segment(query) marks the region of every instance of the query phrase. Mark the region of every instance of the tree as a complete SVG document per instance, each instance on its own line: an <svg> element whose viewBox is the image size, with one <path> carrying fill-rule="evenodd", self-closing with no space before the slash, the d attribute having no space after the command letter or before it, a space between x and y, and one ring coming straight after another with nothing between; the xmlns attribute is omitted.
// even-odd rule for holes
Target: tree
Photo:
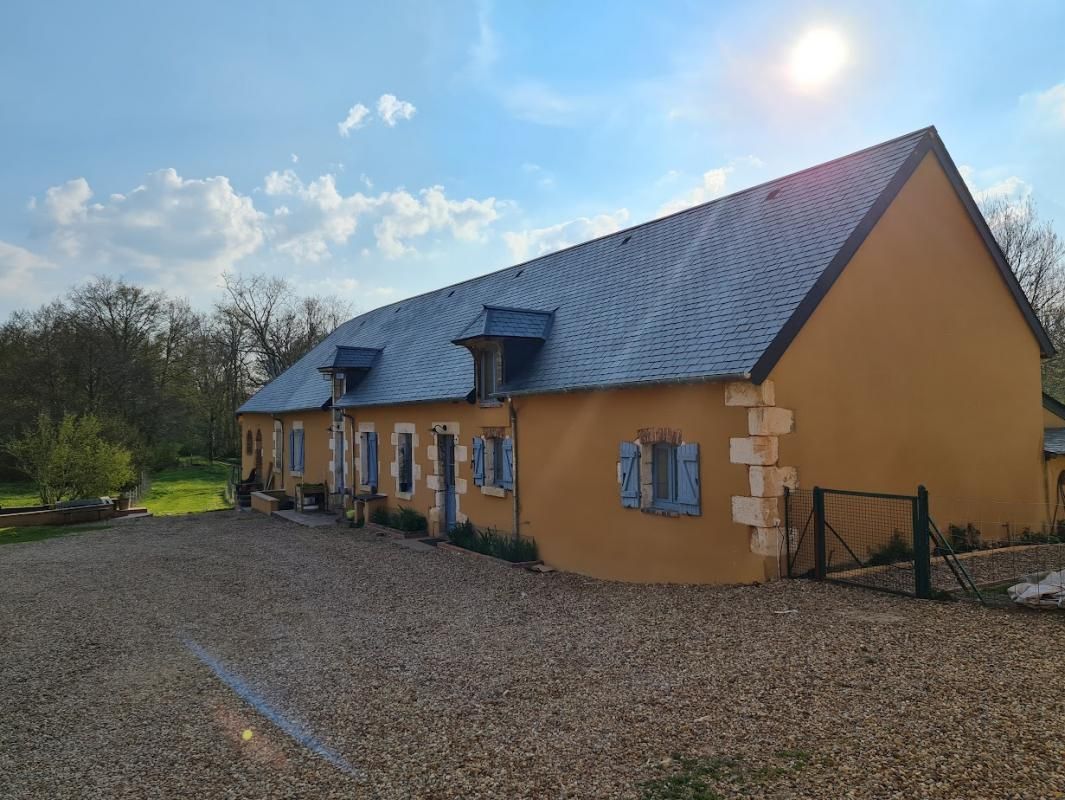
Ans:
<svg viewBox="0 0 1065 800"><path fill-rule="evenodd" d="M36 425L8 446L8 450L22 469L35 483L42 503L47 505L66 499L106 495L119 490L134 480L131 452L104 440L101 434L101 425L95 416L65 415L57 426L47 414L42 413L37 418Z"/></svg>
<svg viewBox="0 0 1065 800"><path fill-rule="evenodd" d="M248 352L254 357L256 369L251 377L260 385L277 377L351 315L350 307L336 298L311 296L300 298L289 282L282 278L263 275L240 276L227 273L223 278L228 300L218 307L219 313L229 318L246 332Z"/></svg>
<svg viewBox="0 0 1065 800"><path fill-rule="evenodd" d="M1040 219L1035 202L1029 196L1020 202L998 197L982 203L983 214L1004 255L1059 354L1043 362L1043 383L1046 390L1058 397L1065 396L1065 241L1057 234L1049 220Z"/></svg>

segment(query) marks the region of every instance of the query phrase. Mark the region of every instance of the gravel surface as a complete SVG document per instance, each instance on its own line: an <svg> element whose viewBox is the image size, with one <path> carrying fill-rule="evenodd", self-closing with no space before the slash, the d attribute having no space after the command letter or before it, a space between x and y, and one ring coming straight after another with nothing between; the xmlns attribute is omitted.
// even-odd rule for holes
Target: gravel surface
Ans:
<svg viewBox="0 0 1065 800"><path fill-rule="evenodd" d="M0 797L7 798L646 798L693 797L702 784L724 797L983 798L1061 797L1065 781L1065 688L1060 660L1063 616L914 601L835 585L783 581L760 587L707 588L619 585L558 573L536 574L453 553L411 551L385 539L340 528L309 530L258 515L228 513L130 521L105 531L0 547Z"/></svg>

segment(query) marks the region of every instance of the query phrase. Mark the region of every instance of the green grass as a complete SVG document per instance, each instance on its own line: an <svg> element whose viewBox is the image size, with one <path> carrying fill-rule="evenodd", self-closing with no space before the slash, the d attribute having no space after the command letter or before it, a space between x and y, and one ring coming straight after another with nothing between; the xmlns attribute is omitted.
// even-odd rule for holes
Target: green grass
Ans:
<svg viewBox="0 0 1065 800"><path fill-rule="evenodd" d="M85 532L108 529L113 526L106 524L87 524L83 525L72 525L5 527L0 527L0 545L35 541Z"/></svg>
<svg viewBox="0 0 1065 800"><path fill-rule="evenodd" d="M14 507L40 505L40 499L32 483L26 482L0 482L0 507Z"/></svg>
<svg viewBox="0 0 1065 800"><path fill-rule="evenodd" d="M661 763L658 767L664 774L638 785L641 800L722 800L726 795L733 796L738 792L745 796L756 794L757 790L804 769L811 761L811 755L804 751L778 751L766 764L752 766L737 758L709 757L691 757L675 754Z"/></svg>
<svg viewBox="0 0 1065 800"><path fill-rule="evenodd" d="M162 516L220 510L231 507L224 500L224 489L230 469L226 464L217 462L210 464L203 460L197 459L187 466L178 466L155 473L151 479L151 490L138 501L138 505L144 506L154 515Z"/></svg>

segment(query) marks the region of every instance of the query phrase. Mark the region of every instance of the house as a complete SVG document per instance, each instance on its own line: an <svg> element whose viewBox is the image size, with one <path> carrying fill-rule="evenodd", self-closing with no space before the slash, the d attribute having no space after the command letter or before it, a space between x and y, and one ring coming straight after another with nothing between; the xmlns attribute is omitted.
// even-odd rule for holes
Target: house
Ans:
<svg viewBox="0 0 1065 800"><path fill-rule="evenodd" d="M1045 464L1046 496L1050 510L1051 522L1055 524L1065 521L1065 406L1047 393L1042 394L1044 432L1043 449Z"/></svg>
<svg viewBox="0 0 1065 800"><path fill-rule="evenodd" d="M258 462L288 494L302 481L329 483L336 501L352 493L380 493L389 507L410 506L427 515L436 533L460 522L536 538L543 559L560 568L615 580L723 583L759 581L779 574L783 487L796 485L912 493L920 482L930 489L933 516L940 521L988 518L985 513L1046 516L1039 362L1054 351L934 128L927 128L750 189L486 275L370 311L347 322L238 410L246 441L244 473Z"/></svg>

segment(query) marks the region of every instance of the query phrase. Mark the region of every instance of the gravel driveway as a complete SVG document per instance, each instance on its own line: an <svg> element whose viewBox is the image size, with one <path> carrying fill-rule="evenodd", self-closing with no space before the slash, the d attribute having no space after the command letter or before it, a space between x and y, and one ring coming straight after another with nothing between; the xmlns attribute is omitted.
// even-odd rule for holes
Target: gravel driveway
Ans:
<svg viewBox="0 0 1065 800"><path fill-rule="evenodd" d="M1062 676L1063 617L902 599L844 587L795 582L740 588L654 587L607 583L565 574L535 574L452 553L409 551L386 539L340 529L309 530L258 515L229 513L124 522L110 530L0 548L0 798L324 798L684 798L703 785L725 797L996 798L1060 797L1065 783L1065 681Z"/></svg>

